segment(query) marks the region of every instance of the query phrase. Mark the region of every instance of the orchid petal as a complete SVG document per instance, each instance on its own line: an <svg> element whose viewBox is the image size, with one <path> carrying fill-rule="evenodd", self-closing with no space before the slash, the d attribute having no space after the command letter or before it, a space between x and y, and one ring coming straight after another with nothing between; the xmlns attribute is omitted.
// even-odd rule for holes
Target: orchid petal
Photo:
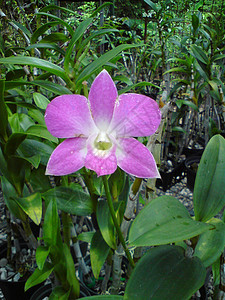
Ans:
<svg viewBox="0 0 225 300"><path fill-rule="evenodd" d="M144 178L160 178L160 176L154 159L152 155L149 150L145 146L135 139L131 138L119 138L118 141L118 145L116 153L117 161L119 167L126 172L137 177Z"/></svg>
<svg viewBox="0 0 225 300"><path fill-rule="evenodd" d="M160 123L161 115L158 105L154 100L146 96L132 93L131 93L121 95L116 103L113 118L109 130L111 132L116 132L116 137L129 137L148 136L154 134L158 127Z"/></svg>
<svg viewBox="0 0 225 300"><path fill-rule="evenodd" d="M96 125L102 131L106 131L111 121L113 114L115 102L118 96L117 90L115 85L112 79L106 70L103 70L95 79L91 87L89 94L89 98L91 109L92 115Z"/></svg>
<svg viewBox="0 0 225 300"><path fill-rule="evenodd" d="M92 118L86 97L79 95L62 95L54 99L48 104L45 115L45 121L48 129L51 134L59 138L72 138L81 135L88 136L94 131L96 127Z"/></svg>
<svg viewBox="0 0 225 300"><path fill-rule="evenodd" d="M87 144L87 151L88 149L87 155L85 161L85 167L89 169L93 170L98 174L96 175L101 176L106 175L114 173L117 168L117 160L115 154L116 150L116 146L114 144L111 149L107 150L99 150L94 147L94 141L96 137L97 136L92 136L88 139Z"/></svg>
<svg viewBox="0 0 225 300"><path fill-rule="evenodd" d="M67 139L62 142L53 152L51 155L47 165L46 171L46 175L50 175L61 176L73 173L77 171L83 167L84 165L85 158L86 154L86 145L87 139L85 138L70 138L72 139Z"/></svg>

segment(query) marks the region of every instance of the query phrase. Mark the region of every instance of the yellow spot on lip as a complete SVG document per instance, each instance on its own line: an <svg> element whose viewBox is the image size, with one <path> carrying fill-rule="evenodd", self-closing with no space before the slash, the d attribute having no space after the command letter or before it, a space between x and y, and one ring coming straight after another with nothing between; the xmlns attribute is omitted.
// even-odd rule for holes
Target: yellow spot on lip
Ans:
<svg viewBox="0 0 225 300"><path fill-rule="evenodd" d="M108 150L112 147L112 143L110 139L106 133L102 132L100 132L94 142L94 146L97 150L101 150L104 151Z"/></svg>

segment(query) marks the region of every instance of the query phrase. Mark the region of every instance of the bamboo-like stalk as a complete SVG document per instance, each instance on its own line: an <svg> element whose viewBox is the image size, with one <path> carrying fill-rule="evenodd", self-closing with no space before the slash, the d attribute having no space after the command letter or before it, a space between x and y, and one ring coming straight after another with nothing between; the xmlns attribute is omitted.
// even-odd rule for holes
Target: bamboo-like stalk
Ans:
<svg viewBox="0 0 225 300"><path fill-rule="evenodd" d="M205 114L204 129L205 145L208 143L209 137L209 120L210 114L211 98L209 92L206 96L205 107Z"/></svg>
<svg viewBox="0 0 225 300"><path fill-rule="evenodd" d="M161 161L162 159L165 163L167 160L168 156L169 142L172 135L172 123L171 125L172 117L172 112L173 112L172 108L170 108L167 113L167 122L164 135L163 136L162 140L165 142L163 151L162 152Z"/></svg>
<svg viewBox="0 0 225 300"><path fill-rule="evenodd" d="M147 147L149 150L153 155L157 165L159 168L160 164L161 151L162 133L163 129L171 104L169 101L161 110L161 121L159 126L157 130L154 135L150 136L149 141L148 139ZM155 193L156 187L155 189L156 178L150 178L147 180L146 187L146 204L150 202L154 197L155 199Z"/></svg>
<svg viewBox="0 0 225 300"><path fill-rule="evenodd" d="M134 267L134 263L125 242L124 236L118 222L114 209L112 199L110 192L108 183L107 178L108 177L104 176L102 177L105 190L106 197L110 213L112 217L115 228L118 235L119 240L123 248L130 263L132 267Z"/></svg>
<svg viewBox="0 0 225 300"><path fill-rule="evenodd" d="M129 195L126 208L121 226L121 230L124 238L126 241L127 234L130 224L130 222L134 214L134 210L139 190L140 190L142 179L138 178L136 178L131 186ZM120 243L117 248L114 254L113 259L113 281L111 289L111 293L113 294L117 294L120 288L120 284L122 259L124 255L124 252L122 244Z"/></svg>
<svg viewBox="0 0 225 300"><path fill-rule="evenodd" d="M74 250L78 263L85 277L86 276L89 274L89 270L84 261L84 259L82 255L80 247L79 242L77 239L77 234L75 226L73 225L74 221L73 222L74 218L73 216L71 219L72 220L70 230L71 237L72 241L75 241L72 246Z"/></svg>

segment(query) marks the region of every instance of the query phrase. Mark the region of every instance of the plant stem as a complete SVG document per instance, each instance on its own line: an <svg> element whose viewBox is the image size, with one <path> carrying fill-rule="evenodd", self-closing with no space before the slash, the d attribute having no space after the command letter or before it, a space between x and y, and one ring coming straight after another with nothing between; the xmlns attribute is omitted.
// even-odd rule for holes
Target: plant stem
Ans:
<svg viewBox="0 0 225 300"><path fill-rule="evenodd" d="M115 227L121 244L122 244L124 250L129 261L131 266L132 266L134 269L135 265L132 258L130 253L127 247L121 230L117 219L113 205L113 203L109 188L108 181L106 176L103 176L103 182L105 190L107 200L109 208L114 224Z"/></svg>

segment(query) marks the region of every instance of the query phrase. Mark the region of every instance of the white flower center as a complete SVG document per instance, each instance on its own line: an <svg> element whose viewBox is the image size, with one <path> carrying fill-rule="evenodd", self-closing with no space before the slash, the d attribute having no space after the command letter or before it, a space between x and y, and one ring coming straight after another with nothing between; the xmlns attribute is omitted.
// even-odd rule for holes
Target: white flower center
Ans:
<svg viewBox="0 0 225 300"><path fill-rule="evenodd" d="M108 150L112 147L112 143L108 135L104 132L100 132L96 138L94 142L94 147L98 150L104 151Z"/></svg>

